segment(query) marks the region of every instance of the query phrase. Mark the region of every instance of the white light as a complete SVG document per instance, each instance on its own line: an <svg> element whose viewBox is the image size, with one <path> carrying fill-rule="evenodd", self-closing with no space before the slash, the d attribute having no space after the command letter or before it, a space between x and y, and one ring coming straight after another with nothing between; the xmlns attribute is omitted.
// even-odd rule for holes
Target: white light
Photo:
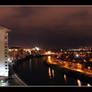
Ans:
<svg viewBox="0 0 92 92"><path fill-rule="evenodd" d="M79 57L78 53L77 55L76 53L76 57Z"/></svg>
<svg viewBox="0 0 92 92"><path fill-rule="evenodd" d="M88 84L86 85L90 87L92 85Z"/></svg>
<svg viewBox="0 0 92 92"><path fill-rule="evenodd" d="M63 51L62 48L61 51Z"/></svg>
<svg viewBox="0 0 92 92"><path fill-rule="evenodd" d="M0 82L3 83L4 81L5 80L1 80Z"/></svg>
<svg viewBox="0 0 92 92"><path fill-rule="evenodd" d="M41 49L39 47L35 47L35 49L39 51Z"/></svg>
<svg viewBox="0 0 92 92"><path fill-rule="evenodd" d="M51 56L48 56L48 59L51 59Z"/></svg>
<svg viewBox="0 0 92 92"><path fill-rule="evenodd" d="M12 62L13 58L8 58L8 62Z"/></svg>
<svg viewBox="0 0 92 92"><path fill-rule="evenodd" d="M8 86L8 82L4 82L2 83L1 81L0 86Z"/></svg>

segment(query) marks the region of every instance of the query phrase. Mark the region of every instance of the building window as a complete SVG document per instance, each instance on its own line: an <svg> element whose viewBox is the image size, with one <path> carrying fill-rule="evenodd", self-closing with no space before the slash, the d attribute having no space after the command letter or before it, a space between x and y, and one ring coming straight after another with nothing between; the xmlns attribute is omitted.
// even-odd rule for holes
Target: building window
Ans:
<svg viewBox="0 0 92 92"><path fill-rule="evenodd" d="M8 63L6 60L5 63Z"/></svg>
<svg viewBox="0 0 92 92"><path fill-rule="evenodd" d="M6 68L4 69L9 69L7 68Z"/></svg>
<svg viewBox="0 0 92 92"><path fill-rule="evenodd" d="M8 36L5 36L5 39L8 39Z"/></svg>
<svg viewBox="0 0 92 92"><path fill-rule="evenodd" d="M5 44L5 48L8 48L7 44L6 46Z"/></svg>
<svg viewBox="0 0 92 92"><path fill-rule="evenodd" d="M7 65L6 65L4 66L9 66Z"/></svg>
<svg viewBox="0 0 92 92"><path fill-rule="evenodd" d="M5 48L5 52L8 52L8 50L9 49Z"/></svg>
<svg viewBox="0 0 92 92"><path fill-rule="evenodd" d="M5 50L5 54L8 54L8 51Z"/></svg>
<svg viewBox="0 0 92 92"><path fill-rule="evenodd" d="M7 55L4 56L7 57Z"/></svg>

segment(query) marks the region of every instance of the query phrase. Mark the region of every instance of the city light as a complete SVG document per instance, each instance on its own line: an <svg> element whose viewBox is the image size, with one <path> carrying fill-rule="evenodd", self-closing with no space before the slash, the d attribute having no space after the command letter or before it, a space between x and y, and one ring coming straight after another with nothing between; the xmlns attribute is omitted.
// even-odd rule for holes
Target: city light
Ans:
<svg viewBox="0 0 92 92"><path fill-rule="evenodd" d="M63 50L64 49L61 49L61 53Z"/></svg>
<svg viewBox="0 0 92 92"><path fill-rule="evenodd" d="M51 51L49 51L45 53L49 55L50 53L51 55Z"/></svg>
<svg viewBox="0 0 92 92"><path fill-rule="evenodd" d="M13 57L9 58L8 57L8 62L10 62L10 64L13 60Z"/></svg>
<svg viewBox="0 0 92 92"><path fill-rule="evenodd" d="M15 51L18 51L18 49L15 49Z"/></svg>
<svg viewBox="0 0 92 92"><path fill-rule="evenodd" d="M92 67L88 66L88 70L92 69L90 68Z"/></svg>
<svg viewBox="0 0 92 92"><path fill-rule="evenodd" d="M52 69L52 75L54 79L55 74L54 69Z"/></svg>
<svg viewBox="0 0 92 92"><path fill-rule="evenodd" d="M64 73L64 80L66 80L66 75Z"/></svg>
<svg viewBox="0 0 92 92"><path fill-rule="evenodd" d="M51 71L50 66L48 70L50 79L51 79Z"/></svg>
<svg viewBox="0 0 92 92"><path fill-rule="evenodd" d="M79 57L79 54L76 54L76 57Z"/></svg>
<svg viewBox="0 0 92 92"><path fill-rule="evenodd" d="M92 85L88 84L86 85L89 87Z"/></svg>
<svg viewBox="0 0 92 92"><path fill-rule="evenodd" d="M48 62L52 63L51 56L48 56Z"/></svg>
<svg viewBox="0 0 92 92"><path fill-rule="evenodd" d="M40 49L39 47L35 47L35 48L38 52Z"/></svg>
<svg viewBox="0 0 92 92"><path fill-rule="evenodd" d="M46 53L45 51L45 55L52 55L57 54L51 51L47 51Z"/></svg>
<svg viewBox="0 0 92 92"><path fill-rule="evenodd" d="M78 62L77 67L78 69L82 69L82 65L79 63Z"/></svg>
<svg viewBox="0 0 92 92"><path fill-rule="evenodd" d="M82 86L81 81L79 80L77 80L78 86Z"/></svg>
<svg viewBox="0 0 92 92"><path fill-rule="evenodd" d="M91 62L92 62L92 58L88 60L90 61Z"/></svg>
<svg viewBox="0 0 92 92"><path fill-rule="evenodd" d="M78 6L72 5L68 6L65 4L66 6L61 5L58 7L57 5L53 6L45 5L38 6L28 5L30 6L22 5L23 6L18 5L18 7L11 5L13 6L6 6L1 4L0 11L0 86L10 86L8 87L17 86L22 86L20 87L31 86L49 86L49 87L53 86L70 87L74 86L79 87L91 87L92 85L92 7L90 6L82 6L76 5ZM14 4L16 3L12 0L11 0L10 4L13 2ZM64 90L59 90L59 89L56 91L66 91ZM76 90L67 90L70 91L78 91ZM19 0L14 0L18 2L19 4ZM50 2L53 4L56 2ZM21 4L22 3L24 2L21 0ZM44 0L42 0L42 1L46 3ZM26 4L26 2L23 3ZM31 0L34 1L36 0ZM60 1L59 4L61 3ZM10 90L5 90L8 91ZM46 90L41 90L44 91Z"/></svg>

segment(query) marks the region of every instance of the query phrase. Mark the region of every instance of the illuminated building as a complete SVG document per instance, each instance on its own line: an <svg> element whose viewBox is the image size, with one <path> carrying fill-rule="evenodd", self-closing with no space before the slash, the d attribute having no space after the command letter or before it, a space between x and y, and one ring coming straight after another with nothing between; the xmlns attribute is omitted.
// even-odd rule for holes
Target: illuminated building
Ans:
<svg viewBox="0 0 92 92"><path fill-rule="evenodd" d="M8 35L9 29L5 28L0 26L0 76L8 76Z"/></svg>
<svg viewBox="0 0 92 92"><path fill-rule="evenodd" d="M45 50L38 47L34 47L36 48L32 48L31 51L31 55L36 56L44 55L45 51Z"/></svg>

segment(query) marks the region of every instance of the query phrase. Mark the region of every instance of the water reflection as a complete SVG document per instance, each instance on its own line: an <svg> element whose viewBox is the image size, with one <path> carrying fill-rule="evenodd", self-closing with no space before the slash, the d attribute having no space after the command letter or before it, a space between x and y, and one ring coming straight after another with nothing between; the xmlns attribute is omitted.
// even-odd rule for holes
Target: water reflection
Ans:
<svg viewBox="0 0 92 92"><path fill-rule="evenodd" d="M54 69L52 69L52 75L54 79Z"/></svg>
<svg viewBox="0 0 92 92"><path fill-rule="evenodd" d="M32 67L32 60L30 58L29 63L29 68L31 71Z"/></svg>
<svg viewBox="0 0 92 92"><path fill-rule="evenodd" d="M53 63L53 58L50 56L49 56L43 59L42 57L40 58L32 58L26 62L26 61L21 64L18 64L16 70L16 71L20 77L22 79L23 79L26 84L30 85L34 85L34 84L36 85L41 84L46 85L44 84L48 85L46 84L50 85L52 84L59 85L75 85L82 86L80 85L91 86L91 82L86 81L82 81L81 79L81 81L75 77L76 75L69 74L66 70L62 69L58 69L47 65L42 62L45 62L45 60L49 60L48 61ZM80 64L78 64L78 67L81 68Z"/></svg>
<svg viewBox="0 0 92 92"><path fill-rule="evenodd" d="M50 79L54 78L55 75L54 70L55 69L51 69L49 66L48 70L49 76Z"/></svg>
<svg viewBox="0 0 92 92"><path fill-rule="evenodd" d="M78 86L81 86L82 85L80 80L77 80Z"/></svg>
<svg viewBox="0 0 92 92"><path fill-rule="evenodd" d="M86 85L89 87L92 85L88 84Z"/></svg>
<svg viewBox="0 0 92 92"><path fill-rule="evenodd" d="M52 62L51 56L48 56L48 62L52 63L50 62Z"/></svg>
<svg viewBox="0 0 92 92"><path fill-rule="evenodd" d="M48 70L49 70L49 77L51 80L51 71L50 66Z"/></svg>
<svg viewBox="0 0 92 92"><path fill-rule="evenodd" d="M64 73L64 79L66 82L66 75Z"/></svg>

